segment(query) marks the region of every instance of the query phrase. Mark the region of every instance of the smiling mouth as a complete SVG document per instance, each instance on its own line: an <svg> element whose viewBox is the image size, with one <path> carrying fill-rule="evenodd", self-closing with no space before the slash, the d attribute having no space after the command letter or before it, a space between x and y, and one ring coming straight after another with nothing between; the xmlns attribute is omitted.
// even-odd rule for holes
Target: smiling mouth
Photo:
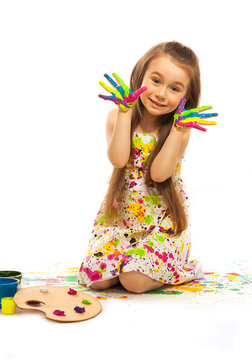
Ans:
<svg viewBox="0 0 252 360"><path fill-rule="evenodd" d="M158 107L163 107L166 105L163 105L151 99L148 99L152 102L151 103Z"/></svg>

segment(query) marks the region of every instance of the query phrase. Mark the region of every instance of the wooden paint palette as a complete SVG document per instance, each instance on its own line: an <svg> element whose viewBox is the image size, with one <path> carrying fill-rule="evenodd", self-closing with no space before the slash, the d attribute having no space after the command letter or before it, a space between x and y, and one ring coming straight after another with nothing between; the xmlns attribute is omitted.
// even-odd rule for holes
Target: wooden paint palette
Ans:
<svg viewBox="0 0 252 360"><path fill-rule="evenodd" d="M99 300L94 297L79 290L76 294L72 295L68 294L69 287L48 286L44 287L38 286L33 287L29 287L19 290L14 297L14 301L19 308L29 310L36 310L44 312L47 318L53 320L63 322L73 322L86 320L96 316L101 312L102 308ZM55 309L56 310L64 311L65 316L59 316L54 314ZM76 307L85 308L85 312L81 313L77 313L74 308ZM82 304L83 299L89 300L93 304Z"/></svg>

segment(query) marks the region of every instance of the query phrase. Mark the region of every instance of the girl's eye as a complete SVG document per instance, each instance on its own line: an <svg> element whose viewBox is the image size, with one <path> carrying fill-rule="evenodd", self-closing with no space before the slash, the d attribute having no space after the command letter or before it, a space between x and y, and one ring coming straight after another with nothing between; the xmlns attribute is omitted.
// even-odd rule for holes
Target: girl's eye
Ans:
<svg viewBox="0 0 252 360"><path fill-rule="evenodd" d="M151 80L156 84L160 84L160 81L158 79L154 78Z"/></svg>
<svg viewBox="0 0 252 360"><path fill-rule="evenodd" d="M178 88L174 87L171 87L171 90L174 92L178 92L179 91Z"/></svg>

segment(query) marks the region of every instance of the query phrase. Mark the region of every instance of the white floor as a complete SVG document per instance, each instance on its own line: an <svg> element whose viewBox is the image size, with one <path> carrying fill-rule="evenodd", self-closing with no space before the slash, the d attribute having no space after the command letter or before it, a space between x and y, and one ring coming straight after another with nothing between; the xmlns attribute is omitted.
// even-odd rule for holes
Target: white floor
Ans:
<svg viewBox="0 0 252 360"><path fill-rule="evenodd" d="M0 315L1 336L0 359L48 359L89 358L114 359L163 358L168 359L172 357L180 359L184 356L188 359L210 359L214 356L218 359L235 359L240 358L251 359L250 351L251 345L251 307L236 307L234 303L232 310L216 310L215 306L203 306L199 304L198 308L193 309L171 297L164 296L156 297L154 302L152 297L143 300L139 295L139 300L125 300L111 299L102 301L103 310L98 316L85 322L73 323L59 323L47 320L42 313L18 310L16 315Z"/></svg>
<svg viewBox="0 0 252 360"><path fill-rule="evenodd" d="M83 257L92 223L103 193L102 186L109 175L105 135L105 118L112 105L98 102L97 95L101 90L98 82L104 72L118 71L126 82L136 61L155 43L176 39L192 47L199 57L202 75L202 105L213 104L213 111L219 112L218 125L204 135L194 131L188 149L188 180L183 177L186 184L195 186L190 192L192 207L192 258L201 258L205 271L217 271L234 259L250 258L252 266L251 205L252 201L251 140L251 124L248 106L250 102L251 66L249 47L251 30L250 1L210 1L205 12L200 1L154 1L140 0L132 2L108 1L26 1L0 1L1 50L0 67L1 71L0 192L0 269L15 269L23 271L46 271L48 265L59 262L71 266L79 266ZM103 310L98 316L86 322L63 324L47 320L40 312L18 311L15 316L0 315L0 359L8 360L123 359L184 360L191 359L251 359L252 300L244 295L241 302L235 297L218 298L205 295L201 298L174 296L152 296L146 297L139 295L126 300L112 299L101 301ZM122 41L128 19L134 30L126 46Z"/></svg>
<svg viewBox="0 0 252 360"><path fill-rule="evenodd" d="M81 358L122 359L152 358L168 359L172 357L194 359L233 359L242 358L250 360L252 312L252 298L243 296L241 302L235 297L217 298L208 294L200 298L191 296L187 298L178 296L132 296L125 300L110 298L101 301L103 310L98 316L85 322L75 323L58 323L46 319L42 313L18 310L16 315L9 316L0 314L0 359L8 360L55 359ZM246 200L245 193L235 194L235 189L225 188L209 192L203 188L204 198L200 197L200 192L194 195L191 189L192 204L192 249L191 258L201 258L205 271L218 271L222 269L228 272L240 271L239 259L246 258L248 269L251 262L251 238L245 224L249 224L249 212L245 212L242 216L238 211L235 218L231 218L232 208L225 205L225 210L215 205L218 198L221 204L227 204L231 190L236 204L245 205ZM2 257L1 267L46 271L46 259L38 261L35 247L26 258L17 256L16 258ZM80 266L80 255L77 251L73 257L69 249L67 266ZM231 265L235 259L237 265ZM59 262L60 255L56 255Z"/></svg>

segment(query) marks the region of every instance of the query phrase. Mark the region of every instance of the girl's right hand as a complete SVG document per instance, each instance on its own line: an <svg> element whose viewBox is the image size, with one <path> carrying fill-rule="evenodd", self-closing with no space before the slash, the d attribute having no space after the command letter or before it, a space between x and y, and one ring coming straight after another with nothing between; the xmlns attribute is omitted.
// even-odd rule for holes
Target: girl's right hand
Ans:
<svg viewBox="0 0 252 360"><path fill-rule="evenodd" d="M129 109L130 108L134 106L136 101L141 94L148 88L146 87L142 87L134 93L128 87L116 73L112 73L112 74L117 81L116 83L108 74L104 75L109 82L111 83L114 88L114 89L106 85L104 82L100 81L99 84L106 90L112 94L109 96L99 94L98 96L103 99L106 100L112 101L123 111L128 111Z"/></svg>

